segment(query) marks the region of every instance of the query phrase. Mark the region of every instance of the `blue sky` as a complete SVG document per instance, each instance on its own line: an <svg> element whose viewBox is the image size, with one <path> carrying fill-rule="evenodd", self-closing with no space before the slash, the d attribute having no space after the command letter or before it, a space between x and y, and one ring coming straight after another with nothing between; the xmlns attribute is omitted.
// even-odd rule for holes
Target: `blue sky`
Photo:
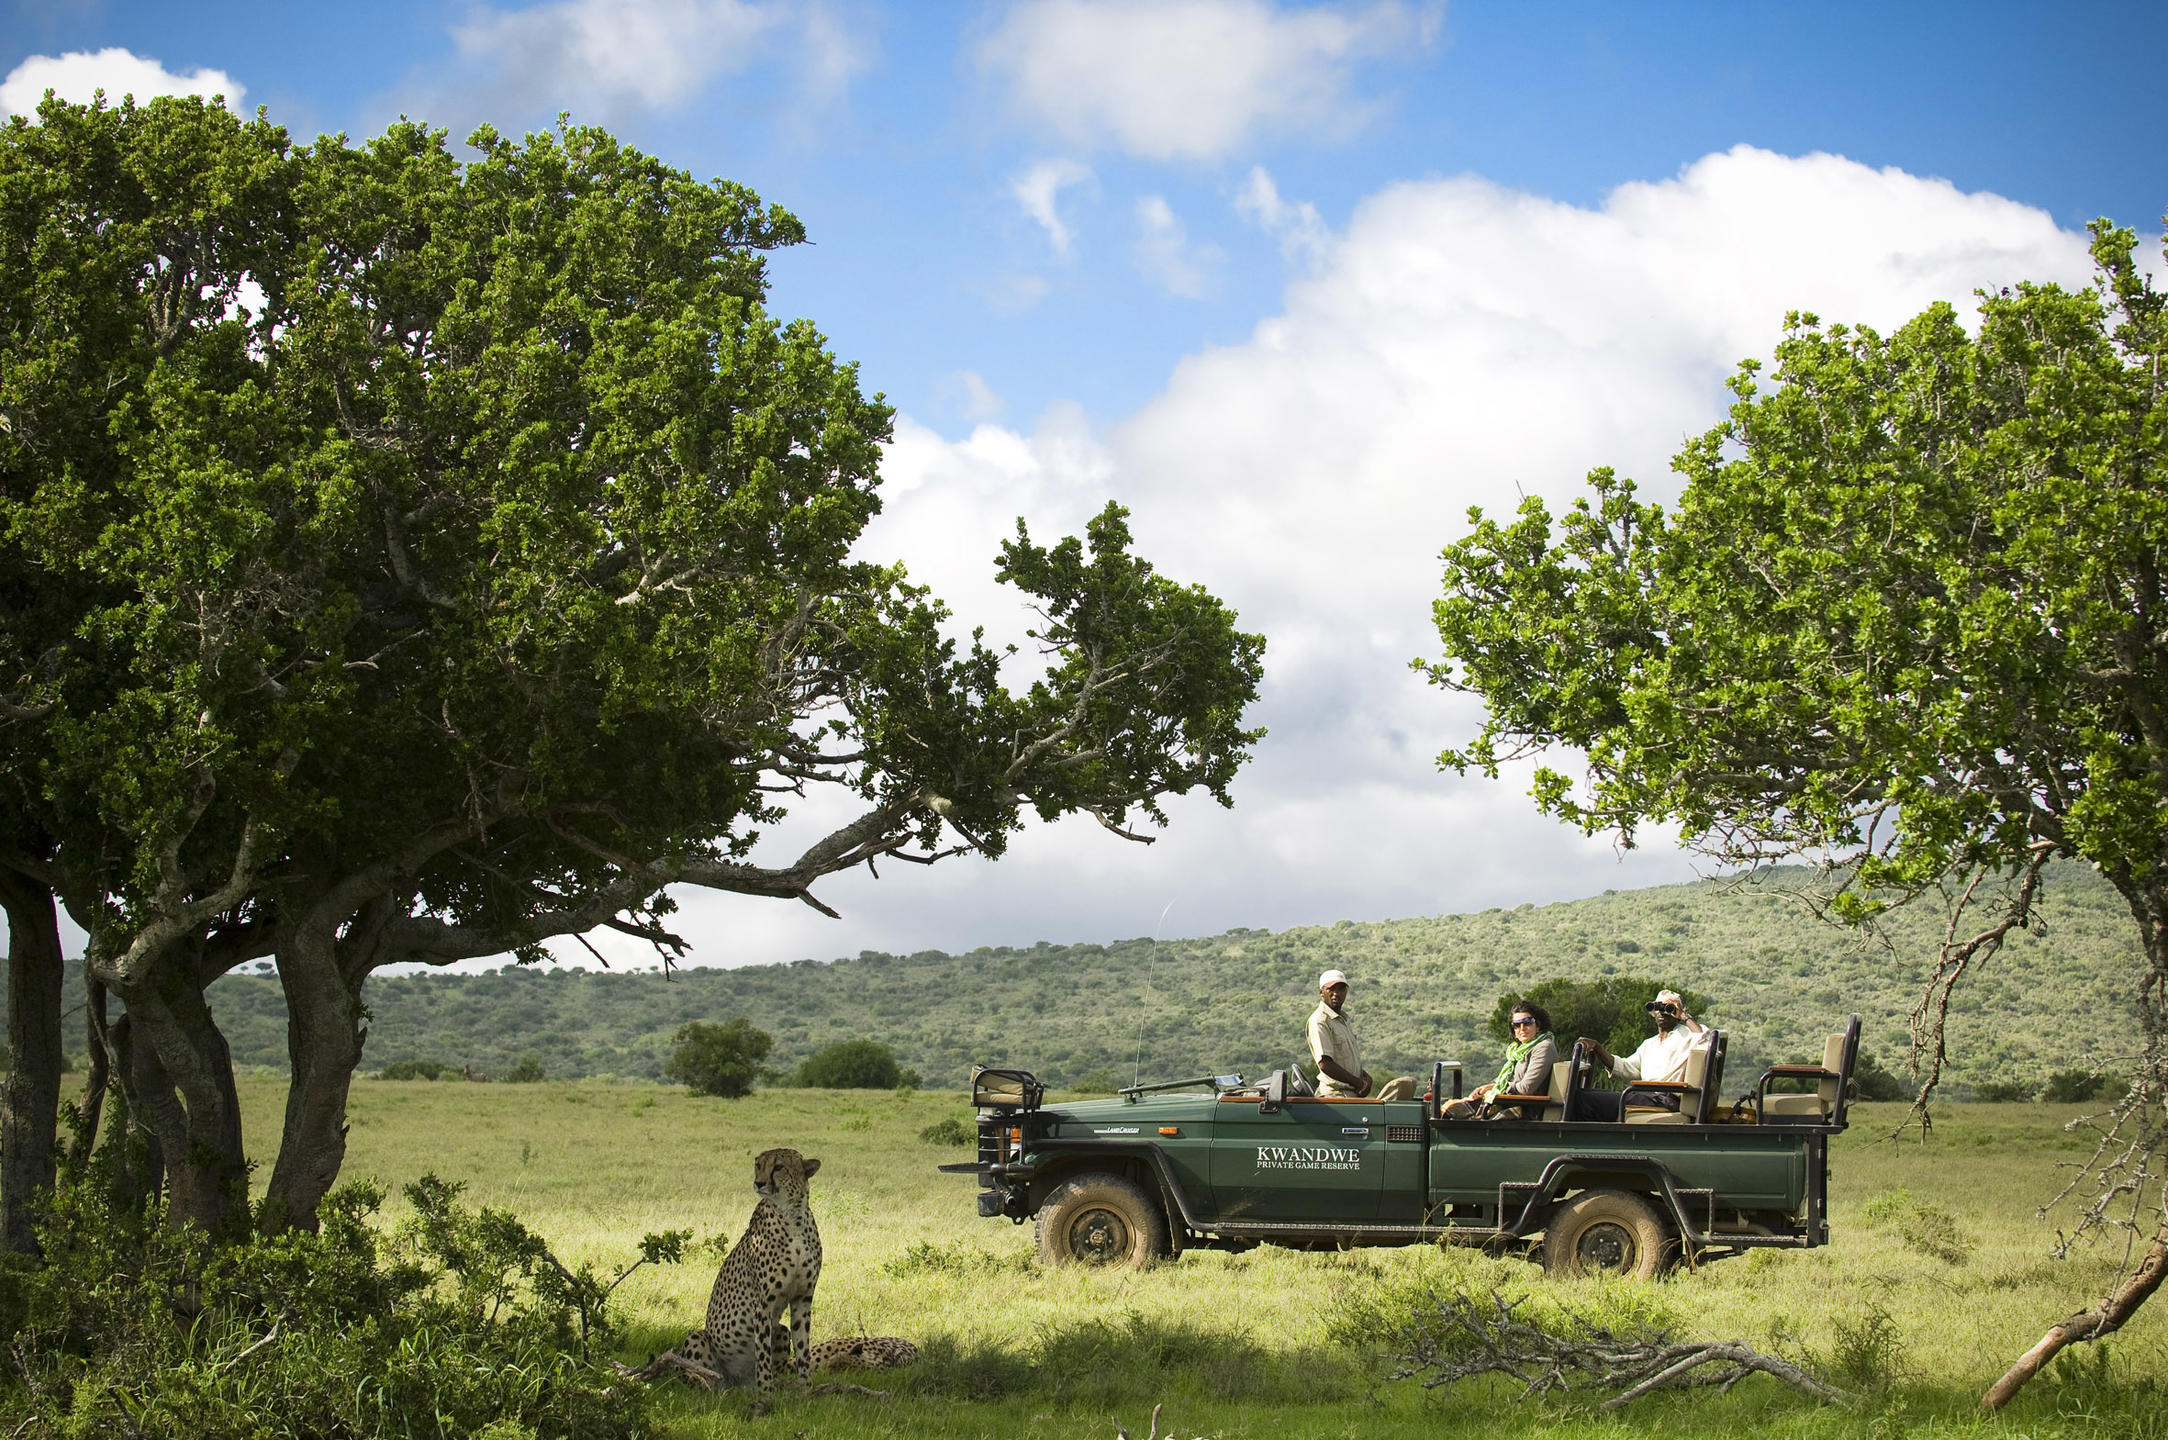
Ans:
<svg viewBox="0 0 2168 1440"><path fill-rule="evenodd" d="M2025 278L2083 281L2082 224L2101 213L2156 235L2168 185L2157 115L2168 6L1273 3L1266 0L1037 0L957 6L719 0L321 6L17 2L0 42L0 105L26 109L40 88L233 88L298 133L371 133L401 112L453 128L534 129L566 109L697 175L737 179L801 215L815 242L774 262L774 309L811 316L901 410L888 513L869 537L998 633L1017 622L986 578L994 537L1022 513L1042 532L1073 526L1110 496L1135 507L1142 549L1229 598L1272 640L1264 746L1230 813L1189 806L1150 851L1070 826L1025 837L1004 863L832 885L844 922L765 902L686 896L688 931L713 963L1312 923L1540 902L1692 873L1662 845L1626 858L1533 816L1519 786L1438 776L1428 758L1473 724L1473 711L1413 681L1436 562L1468 503L1507 504L1517 489L1564 495L1591 465L1616 463L1663 492L1667 455L1717 416L1728 366L1769 346L1790 307L1891 326L1930 301Z"/></svg>

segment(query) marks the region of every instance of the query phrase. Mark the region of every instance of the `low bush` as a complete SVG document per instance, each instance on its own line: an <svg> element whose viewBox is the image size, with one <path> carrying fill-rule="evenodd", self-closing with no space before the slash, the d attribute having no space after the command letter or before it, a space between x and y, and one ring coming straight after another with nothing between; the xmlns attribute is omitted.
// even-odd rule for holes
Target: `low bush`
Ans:
<svg viewBox="0 0 2168 1440"><path fill-rule="evenodd" d="M2019 1103L2031 1101L2034 1097L2034 1088L2022 1081L2010 1080L1995 1080L1982 1083L1974 1087L1973 1099L1981 1103Z"/></svg>
<svg viewBox="0 0 2168 1440"><path fill-rule="evenodd" d="M400 1081L423 1080L430 1081L465 1079L463 1069L432 1059L408 1059L387 1064L377 1072L376 1079Z"/></svg>
<svg viewBox="0 0 2168 1440"><path fill-rule="evenodd" d="M537 1083L547 1079L547 1073L539 1058L531 1054L522 1056L501 1078L507 1083Z"/></svg>
<svg viewBox="0 0 2168 1440"><path fill-rule="evenodd" d="M2091 1102L2100 1098L2108 1090L2108 1077L2083 1070L2071 1069L2057 1072L2049 1077L2040 1097L2046 1102L2062 1104Z"/></svg>
<svg viewBox="0 0 2168 1440"><path fill-rule="evenodd" d="M860 1039L833 1043L802 1062L797 1071L797 1084L809 1088L838 1089L917 1089L920 1076L904 1069L888 1046L877 1041Z"/></svg>
<svg viewBox="0 0 2168 1440"><path fill-rule="evenodd" d="M457 1186L427 1176L404 1191L414 1216L388 1236L371 1221L384 1195L369 1184L348 1184L323 1202L320 1229L219 1244L195 1229L169 1227L155 1207L133 1214L108 1204L90 1184L69 1186L49 1203L40 1233L43 1261L9 1256L0 1272L0 1307L11 1363L0 1399L0 1423L19 1439L132 1435L140 1440L195 1440L202 1436L446 1440L485 1432L614 1440L646 1433L647 1392L615 1375L598 1346L612 1331L602 1306L609 1289L586 1270L570 1271L508 1213L462 1208Z"/></svg>
<svg viewBox="0 0 2168 1440"><path fill-rule="evenodd" d="M965 1242L953 1242L947 1245L921 1240L913 1243L883 1267L890 1276L900 1278L933 1275L955 1276L1002 1273L1033 1274L1035 1267L1029 1253L1020 1251L1005 1256L992 1253Z"/></svg>
<svg viewBox="0 0 2168 1440"><path fill-rule="evenodd" d="M1888 1391L1906 1378L1905 1345L1900 1329L1887 1307L1872 1301L1856 1319L1840 1315L1831 1320L1835 1338L1824 1366L1831 1378L1850 1389L1871 1392Z"/></svg>
<svg viewBox="0 0 2168 1440"><path fill-rule="evenodd" d="M974 1124L952 1116L922 1129L919 1133L920 1141L930 1144L954 1146L963 1146L975 1144L978 1132Z"/></svg>
<svg viewBox="0 0 2168 1440"><path fill-rule="evenodd" d="M1908 1250L1954 1265L1966 1264L1979 1243L1962 1228L1956 1216L1944 1207L1917 1199L1900 1187L1874 1196L1862 1209L1862 1219L1872 1227L1893 1231Z"/></svg>
<svg viewBox="0 0 2168 1440"><path fill-rule="evenodd" d="M1915 1089L1910 1082L1887 1069L1873 1054L1863 1050L1857 1055L1852 1085L1852 1099L1870 1102L1885 1102L1912 1098Z"/></svg>

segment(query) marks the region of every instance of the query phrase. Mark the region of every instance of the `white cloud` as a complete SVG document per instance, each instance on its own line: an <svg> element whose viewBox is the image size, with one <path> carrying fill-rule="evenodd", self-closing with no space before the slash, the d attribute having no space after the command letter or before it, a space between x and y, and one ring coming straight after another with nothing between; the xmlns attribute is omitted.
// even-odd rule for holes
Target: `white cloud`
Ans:
<svg viewBox="0 0 2168 1440"><path fill-rule="evenodd" d="M1261 166L1253 166L1241 190L1235 195L1234 206L1237 214L1279 240L1284 256L1315 263L1323 257L1331 235L1316 208L1309 202L1288 202L1282 198L1271 175Z"/></svg>
<svg viewBox="0 0 2168 1440"><path fill-rule="evenodd" d="M1074 234L1059 211L1059 196L1064 189L1090 182L1094 178L1090 168L1073 159L1055 158L1036 162L1010 181L1010 192L1026 215L1045 230L1056 256L1066 258L1070 253Z"/></svg>
<svg viewBox="0 0 2168 1440"><path fill-rule="evenodd" d="M0 113L33 114L48 88L67 101L86 105L101 88L111 103L118 104L124 95L133 95L139 103L160 95L223 95L227 109L240 115L245 88L222 70L201 68L185 73L170 72L156 59L137 55L124 48L112 47L93 52L70 52L57 56L33 55L22 61L0 83Z"/></svg>
<svg viewBox="0 0 2168 1440"><path fill-rule="evenodd" d="M970 622L992 617L991 638L1018 636L1026 621L990 578L993 547L1023 513L1039 536L1071 532L1108 497L1132 506L1139 549L1179 581L1204 583L1270 638L1265 695L1255 719L1272 729L1236 786L1233 811L1182 801L1160 843L1145 850L1076 823L1026 834L992 871L968 865L876 883L857 874L823 883L822 895L849 917L840 926L791 908L703 896L689 913L755 958L1147 935L1171 898L1167 935L1464 910L1686 878L1691 867L1659 843L1626 859L1533 813L1523 774L1498 783L1437 774L1433 755L1480 724L1477 704L1425 688L1406 662L1436 648L1428 623L1442 545L1464 533L1466 506L1510 507L1521 489L1566 498L1591 466L1614 463L1661 499L1675 492L1667 458L1722 414L1722 380L1741 357L1769 352L1789 308L1891 328L1938 298L1967 304L1974 289L2030 278L2080 284L2090 274L2083 240L2027 206L1823 154L1794 159L1743 147L1700 160L1671 181L1621 186L1600 207L1576 207L1471 178L1400 183L1369 197L1248 341L1190 356L1143 410L1099 432L1065 409L1023 430L987 424L955 444L903 420L868 555L901 556Z"/></svg>
<svg viewBox="0 0 2168 1440"><path fill-rule="evenodd" d="M974 423L997 419L1005 407L1005 402L976 371L963 370L940 377L935 386L936 399L947 409Z"/></svg>
<svg viewBox="0 0 2168 1440"><path fill-rule="evenodd" d="M1109 143L1151 159L1204 159L1224 155L1261 130L1343 135L1362 125L1370 107L1349 94L1353 68L1361 61L1394 56L1430 40L1439 8L1395 3L1289 9L1261 0L1026 0L1010 9L977 52L981 67L1004 78L1014 104L1075 144Z"/></svg>
<svg viewBox="0 0 2168 1440"><path fill-rule="evenodd" d="M988 306L998 314L1012 316L1027 312L1048 294L1052 286L1044 276L1034 273L1022 272L1000 274L988 277L977 287Z"/></svg>
<svg viewBox="0 0 2168 1440"><path fill-rule="evenodd" d="M1219 253L1210 247L1193 248L1188 241L1186 229L1163 196L1147 195L1138 199L1135 209L1138 227L1135 255L1138 268L1172 294L1184 298L1199 298L1205 293L1209 282L1208 268Z"/></svg>
<svg viewBox="0 0 2168 1440"><path fill-rule="evenodd" d="M863 44L827 6L741 0L554 0L522 9L479 8L451 31L464 75L443 87L447 104L471 97L472 75L482 74L484 97L571 110L583 120L680 107L696 99L713 80L780 57L800 70L809 100L833 101L868 61Z"/></svg>

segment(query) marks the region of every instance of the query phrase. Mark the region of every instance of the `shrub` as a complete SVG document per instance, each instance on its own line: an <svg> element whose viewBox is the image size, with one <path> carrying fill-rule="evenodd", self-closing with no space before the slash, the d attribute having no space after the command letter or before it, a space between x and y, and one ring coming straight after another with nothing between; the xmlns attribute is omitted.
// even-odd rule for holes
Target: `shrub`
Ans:
<svg viewBox="0 0 2168 1440"><path fill-rule="evenodd" d="M2062 1104L2090 1102L2099 1099L2109 1086L2107 1077L2095 1073L2074 1069L2057 1072L2049 1077L2041 1097L2045 1102Z"/></svg>
<svg viewBox="0 0 2168 1440"><path fill-rule="evenodd" d="M507 1083L536 1083L547 1079L545 1068L536 1056L528 1054L520 1057L514 1066L503 1075L502 1080Z"/></svg>
<svg viewBox="0 0 2168 1440"><path fill-rule="evenodd" d="M1874 1392L1888 1390L1905 1378L1905 1344L1899 1327L1886 1307L1872 1302L1856 1321L1839 1316L1832 1321L1835 1338L1826 1366L1832 1380L1857 1390Z"/></svg>
<svg viewBox="0 0 2168 1440"><path fill-rule="evenodd" d="M921 1141L929 1144L959 1146L970 1145L977 1140L977 1131L975 1126L953 1116L921 1129L919 1136Z"/></svg>
<svg viewBox="0 0 2168 1440"><path fill-rule="evenodd" d="M1954 1265L1966 1264L1978 1242L1966 1234L1951 1210L1917 1199L1902 1187L1874 1196L1862 1209L1862 1219L1872 1227L1893 1230L1908 1250Z"/></svg>
<svg viewBox="0 0 2168 1440"><path fill-rule="evenodd" d="M155 1206L135 1212L113 1205L92 1183L69 1185L47 1204L40 1232L44 1263L8 1256L0 1273L13 1367L22 1384L0 1404L14 1434L133 1435L145 1440L221 1435L338 1435L363 1440L450 1440L496 1426L504 1433L617 1439L647 1433L647 1392L618 1378L596 1344L614 1333L602 1306L607 1287L588 1270L568 1271L510 1214L458 1205L459 1187L427 1177L405 1190L415 1215L389 1237L370 1221L384 1192L352 1183L326 1198L319 1228L219 1244L195 1229L169 1227Z"/></svg>
<svg viewBox="0 0 2168 1440"><path fill-rule="evenodd" d="M2016 1103L2032 1100L2034 1092L2030 1086L2021 1081L2009 1080L1995 1080L1982 1083L1974 1087L1974 1100L1981 1103Z"/></svg>
<svg viewBox="0 0 2168 1440"><path fill-rule="evenodd" d="M1912 1091L1907 1082L1887 1069L1869 1052L1861 1049L1856 1060L1853 1081L1853 1098L1863 1101L1891 1101L1910 1098Z"/></svg>
<svg viewBox="0 0 2168 1440"><path fill-rule="evenodd" d="M885 1264L885 1272L896 1279L926 1275L957 1276L1002 1273L1032 1273L1035 1268L1030 1253L1019 1250L1005 1256L983 1250L967 1242L953 1242L944 1245L921 1239L910 1244L903 1253Z"/></svg>
<svg viewBox="0 0 2168 1440"><path fill-rule="evenodd" d="M680 1028L673 1038L673 1048L663 1070L667 1078L687 1085L694 1094L738 1098L748 1094L761 1073L761 1063L772 1047L772 1038L740 1016L722 1024L694 1021Z"/></svg>
<svg viewBox="0 0 2168 1440"><path fill-rule="evenodd" d="M890 1049L880 1042L862 1039L835 1043L814 1054L799 1066L797 1076L799 1085L810 1088L841 1089L892 1089L905 1086L916 1088L918 1076L904 1070Z"/></svg>
<svg viewBox="0 0 2168 1440"><path fill-rule="evenodd" d="M461 1069L433 1059L409 1059L388 1064L377 1072L377 1079L398 1081L425 1080L430 1081L464 1079L464 1073Z"/></svg>

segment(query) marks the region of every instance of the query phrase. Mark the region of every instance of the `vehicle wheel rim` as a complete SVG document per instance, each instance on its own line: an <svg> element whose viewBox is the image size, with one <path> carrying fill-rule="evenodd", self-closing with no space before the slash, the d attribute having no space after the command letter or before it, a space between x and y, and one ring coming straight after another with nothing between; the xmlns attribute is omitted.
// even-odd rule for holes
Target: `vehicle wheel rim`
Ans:
<svg viewBox="0 0 2168 1440"><path fill-rule="evenodd" d="M1586 1273L1598 1275L1612 1275L1629 1273L1635 1268L1638 1258L1638 1245L1630 1230L1615 1222L1604 1221L1593 1225L1578 1238L1575 1247L1575 1256L1578 1267Z"/></svg>
<svg viewBox="0 0 2168 1440"><path fill-rule="evenodd" d="M1068 1227L1069 1250L1078 1262L1089 1265L1112 1264L1126 1259L1131 1247L1131 1230L1125 1218L1110 1209L1095 1207L1077 1214Z"/></svg>

